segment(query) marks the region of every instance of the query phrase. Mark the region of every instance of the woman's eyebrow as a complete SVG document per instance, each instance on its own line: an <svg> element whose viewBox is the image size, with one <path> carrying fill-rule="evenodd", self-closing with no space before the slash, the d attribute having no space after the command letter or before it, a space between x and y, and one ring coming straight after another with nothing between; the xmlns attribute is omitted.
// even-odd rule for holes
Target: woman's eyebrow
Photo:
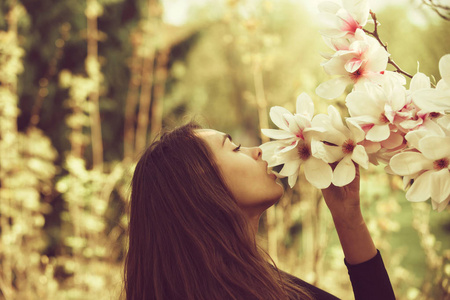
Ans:
<svg viewBox="0 0 450 300"><path fill-rule="evenodd" d="M223 140L222 143L222 147L223 147L226 140L226 139L230 139L228 140L232 141L232 137L228 134L224 134Z"/></svg>

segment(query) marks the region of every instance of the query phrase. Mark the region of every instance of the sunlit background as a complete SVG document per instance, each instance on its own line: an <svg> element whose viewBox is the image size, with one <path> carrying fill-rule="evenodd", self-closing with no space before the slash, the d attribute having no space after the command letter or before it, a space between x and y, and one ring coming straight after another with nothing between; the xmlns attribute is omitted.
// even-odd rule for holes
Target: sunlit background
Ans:
<svg viewBox="0 0 450 300"><path fill-rule="evenodd" d="M343 115L347 114L342 98L329 102L315 95L314 89L328 78L320 66L322 59L319 53L328 51L317 30L317 1L305 0L85 0L1 0L0 8L0 299L120 299L122 287L122 268L126 248L127 210L130 182L135 160L162 128L172 128L194 118L205 126L230 133L237 142L251 147L265 141L260 135L260 128L273 127L268 117L269 107L279 104L294 112L296 96L305 91L313 98L317 111L324 111L329 104L339 107ZM406 200L400 178L385 174L382 166L372 166L362 173L362 204L367 223L382 254L398 299L450 299L450 217L448 208L440 213L431 210L431 202L411 203ZM312 188L301 175L297 187L287 190L279 203L268 211L261 220L260 243L271 255L278 267L344 299L353 299L342 252L330 217L317 190ZM427 0L371 0L371 6L381 24L379 32L394 60L406 71L413 74L418 70L439 80L438 60L441 56L450 52L450 24L448 10L433 8Z"/></svg>

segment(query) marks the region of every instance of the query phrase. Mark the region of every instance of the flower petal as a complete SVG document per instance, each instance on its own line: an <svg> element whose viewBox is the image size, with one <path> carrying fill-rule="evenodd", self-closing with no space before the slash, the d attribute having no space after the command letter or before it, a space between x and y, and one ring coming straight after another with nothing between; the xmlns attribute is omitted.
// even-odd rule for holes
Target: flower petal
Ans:
<svg viewBox="0 0 450 300"><path fill-rule="evenodd" d="M360 58L357 58L355 57L346 62L344 66L346 71L350 73L353 73L358 70L361 66L363 62Z"/></svg>
<svg viewBox="0 0 450 300"><path fill-rule="evenodd" d="M361 145L365 148L366 152L367 153L369 154L377 152L381 147L380 143L376 142L368 141L370 140L366 140L362 142L361 141Z"/></svg>
<svg viewBox="0 0 450 300"><path fill-rule="evenodd" d="M424 112L431 112L450 111L450 96L448 92L434 89L422 89L417 91L412 94L412 99L415 104Z"/></svg>
<svg viewBox="0 0 450 300"><path fill-rule="evenodd" d="M433 162L425 158L421 153L415 152L403 152L398 154L397 154L391 158L389 164L393 172L397 174L402 176L407 175L411 175L415 174L424 170L429 170L433 169Z"/></svg>
<svg viewBox="0 0 450 300"><path fill-rule="evenodd" d="M311 98L308 94L303 92L297 97L296 104L296 110L297 114L301 114L305 116L309 116L309 120L311 120L314 114L314 106L313 102Z"/></svg>
<svg viewBox="0 0 450 300"><path fill-rule="evenodd" d="M362 91L352 91L346 98L346 105L348 109L350 114L352 117L359 116L375 116L378 118L384 109L384 104L375 100L376 99L366 92Z"/></svg>
<svg viewBox="0 0 450 300"><path fill-rule="evenodd" d="M423 154L427 158L431 160L436 160L444 158L450 158L450 137L429 136L422 138L419 142L419 149Z"/></svg>
<svg viewBox="0 0 450 300"><path fill-rule="evenodd" d="M266 161L268 162L268 166L271 167L281 164L282 163L277 163L277 158L276 154L277 150L281 149L287 145L284 141L272 141L263 144L258 147L262 150L262 160Z"/></svg>
<svg viewBox="0 0 450 300"><path fill-rule="evenodd" d="M328 1L323 1L318 4L318 8L320 12L326 12L332 14L336 14L336 13L341 7L340 5L334 2Z"/></svg>
<svg viewBox="0 0 450 300"><path fill-rule="evenodd" d="M422 174L416 178L406 194L406 199L409 201L413 202L417 202L426 201L431 195L432 185L431 176L433 172L434 171L427 171Z"/></svg>
<svg viewBox="0 0 450 300"><path fill-rule="evenodd" d="M376 125L371 128L367 133L366 135L366 139L371 141L378 142L385 140L390 136L390 129L389 124L386 124L382 125Z"/></svg>
<svg viewBox="0 0 450 300"><path fill-rule="evenodd" d="M321 159L328 163L332 163L337 161L341 159L344 155L341 148L342 147L336 146L325 145L324 143L313 138L311 141L311 154L315 157L319 159Z"/></svg>
<svg viewBox="0 0 450 300"><path fill-rule="evenodd" d="M285 163L279 174L283 176L290 176L295 173L298 173L301 162L300 160L296 160L288 163Z"/></svg>
<svg viewBox="0 0 450 300"><path fill-rule="evenodd" d="M330 105L329 105L327 110L331 123L332 126L339 131L345 134L346 132L347 134L348 130L344 125L341 116L339 112L334 106Z"/></svg>
<svg viewBox="0 0 450 300"><path fill-rule="evenodd" d="M283 107L277 106L273 106L270 110L269 114L272 121L275 125L281 129L288 131L289 131L289 125L284 115L286 114L291 115L292 115L289 111Z"/></svg>
<svg viewBox="0 0 450 300"><path fill-rule="evenodd" d="M369 161L369 159L364 147L360 145L357 145L354 149L352 154L351 157L352 160L362 167L366 169L368 169Z"/></svg>
<svg viewBox="0 0 450 300"><path fill-rule="evenodd" d="M304 127L305 127L305 124L302 124L302 119L296 118L292 115L285 115L285 117L289 125L289 131L297 137L301 137L303 136L302 132ZM297 122L297 119L299 119L300 122Z"/></svg>
<svg viewBox="0 0 450 300"><path fill-rule="evenodd" d="M400 146L404 143L404 139L403 135L399 133L391 132L389 137L386 140L382 141L381 142L381 146L384 148L388 149L392 149L396 148Z"/></svg>
<svg viewBox="0 0 450 300"><path fill-rule="evenodd" d="M364 132L358 124L351 119L347 117L346 122L349 130L350 130L352 137L353 140L357 143L361 142L365 138L365 134Z"/></svg>
<svg viewBox="0 0 450 300"><path fill-rule="evenodd" d="M268 137L274 139L283 139L294 138L295 136L296 135L286 130L270 129L261 129L261 132Z"/></svg>
<svg viewBox="0 0 450 300"><path fill-rule="evenodd" d="M433 209L438 210L436 211L441 212L446 208L450 201L450 197L449 196L446 200L440 203L436 203L436 202L432 200L432 203Z"/></svg>
<svg viewBox="0 0 450 300"><path fill-rule="evenodd" d="M352 82L349 78L345 77L339 77L327 81L320 84L316 89L316 94L321 97L327 99L334 99L342 95L344 91L348 84Z"/></svg>
<svg viewBox="0 0 450 300"><path fill-rule="evenodd" d="M441 78L445 81L447 85L450 85L450 54L445 54L447 55L442 56L439 62L439 68L441 76Z"/></svg>
<svg viewBox="0 0 450 300"><path fill-rule="evenodd" d="M432 172L431 179L432 185L433 183L433 187L431 190L431 198L435 201L439 203L442 202L447 199L450 195L450 174L449 170L446 168L436 172Z"/></svg>
<svg viewBox="0 0 450 300"><path fill-rule="evenodd" d="M347 155L339 162L334 170L333 175L332 183L337 186L344 186L348 184L354 180L356 172L355 167L352 160L351 160L350 156Z"/></svg>
<svg viewBox="0 0 450 300"><path fill-rule="evenodd" d="M314 186L319 189L323 189L328 187L331 183L333 173L330 165L321 160L314 157L310 157L304 164L304 171L306 179Z"/></svg>
<svg viewBox="0 0 450 300"><path fill-rule="evenodd" d="M299 140L300 139L294 139L296 140L292 139L294 140L288 145L282 149L281 148L278 152L279 154L284 153L290 151L295 148L297 147Z"/></svg>
<svg viewBox="0 0 450 300"><path fill-rule="evenodd" d="M370 54L370 58L367 63L365 67L366 70L369 70L375 73L381 72L385 70L386 70L389 54L384 48L379 45L375 47L371 48Z"/></svg>
<svg viewBox="0 0 450 300"><path fill-rule="evenodd" d="M297 180L298 176L298 172L293 173L292 175L288 176L288 183L291 188L293 188Z"/></svg>
<svg viewBox="0 0 450 300"><path fill-rule="evenodd" d="M414 92L415 91L426 88L430 88L430 78L424 74L419 72L415 74L411 80L410 85L410 91Z"/></svg>
<svg viewBox="0 0 450 300"><path fill-rule="evenodd" d="M370 9L369 2L370 1L364 0L357 0L359 1L351 0L343 0L342 3L343 3L343 7L353 15L355 20L359 23L359 25L363 26L366 24L369 14Z"/></svg>

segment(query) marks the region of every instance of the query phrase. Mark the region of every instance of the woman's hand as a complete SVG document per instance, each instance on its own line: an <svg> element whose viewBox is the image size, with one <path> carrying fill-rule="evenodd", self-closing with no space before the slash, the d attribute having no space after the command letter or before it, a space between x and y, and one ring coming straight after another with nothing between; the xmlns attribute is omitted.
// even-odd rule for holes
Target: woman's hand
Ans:
<svg viewBox="0 0 450 300"><path fill-rule="evenodd" d="M322 189L322 193L324 197L326 203L328 207L334 218L347 218L353 216L354 218L356 214L360 212L360 177L359 166L355 164L355 177L353 181L347 185L342 187L339 187L332 184L326 189ZM337 163L331 165L334 170Z"/></svg>

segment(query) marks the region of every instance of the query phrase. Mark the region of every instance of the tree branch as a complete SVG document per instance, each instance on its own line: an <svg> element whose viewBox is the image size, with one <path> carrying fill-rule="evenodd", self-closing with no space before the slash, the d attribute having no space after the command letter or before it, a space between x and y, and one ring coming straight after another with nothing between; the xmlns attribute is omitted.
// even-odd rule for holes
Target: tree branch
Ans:
<svg viewBox="0 0 450 300"><path fill-rule="evenodd" d="M379 36L378 31L378 24L377 20L376 15L374 12L370 11L370 14L374 22L374 30L375 31L371 32L365 29L364 30L366 33L372 36L379 42L381 46L383 46L386 51L388 51L387 46L387 44L383 42ZM388 60L388 64L390 64L396 69L395 71L404 75L410 78L414 77L413 76L400 68L389 56Z"/></svg>

